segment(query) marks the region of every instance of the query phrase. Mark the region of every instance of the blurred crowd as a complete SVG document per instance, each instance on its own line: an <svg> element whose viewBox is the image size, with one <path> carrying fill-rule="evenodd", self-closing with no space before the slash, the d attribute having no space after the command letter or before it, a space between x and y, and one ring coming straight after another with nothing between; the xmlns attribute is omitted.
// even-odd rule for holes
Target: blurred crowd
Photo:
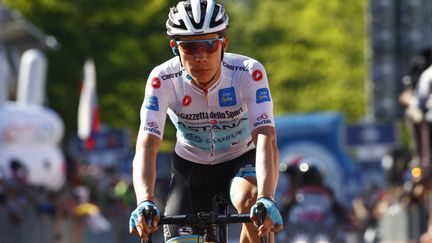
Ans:
<svg viewBox="0 0 432 243"><path fill-rule="evenodd" d="M293 241L296 237L301 236L301 241L315 236L315 241L306 242L314 242L324 235L329 238L330 242L375 243L381 242L386 243L403 243L432 242L430 238L431 223L429 213L432 208L432 174L430 169L410 166L418 163L412 160L417 157L410 156L410 152L402 149L396 149L383 157L383 163L389 163L393 165L383 170L384 184L377 184L371 181L365 181L365 186L361 193L353 200L351 206L342 205L334 195L331 187L324 180L325 172L319 170L314 164L310 163L311 159L304 159L287 165L281 164L282 175L287 177L289 186L278 204L284 219L284 232L277 235L280 243Z"/></svg>
<svg viewBox="0 0 432 243"><path fill-rule="evenodd" d="M406 130L408 145L403 148L396 148L383 157L381 163L385 180L385 186L370 184L359 198L353 201L353 212L362 232L361 236L363 242L408 242L413 243L420 242L424 243L432 242L432 221L430 215L432 208L432 175L431 171L432 119L432 48L425 48L418 51L409 62L408 73L401 79L403 88L399 98L400 105L404 110L404 122L403 126Z"/></svg>
<svg viewBox="0 0 432 243"><path fill-rule="evenodd" d="M360 242L374 243L377 242L395 242L402 243L407 242L411 243L422 242L424 243L432 241L427 240L431 224L430 220L429 213L432 208L431 173L429 169L409 166L409 161L399 157L386 158L393 160L395 166L406 165L402 168L394 168L385 174L386 182L386 186L382 187L372 184L357 198L353 202L354 221L360 231L359 232Z"/></svg>
<svg viewBox="0 0 432 243"><path fill-rule="evenodd" d="M102 242L100 239L106 238L103 242L123 243L133 241L128 231L128 221L131 210L136 204L131 182L130 176L120 173L118 169L114 167L105 168L95 165L77 164L69 168L68 179L66 184L62 190L55 192L43 188L28 184L26 178L27 170L19 161L15 160L10 163L11 176L6 177L0 171L0 243L20 243L25 242L48 243L71 243Z"/></svg>

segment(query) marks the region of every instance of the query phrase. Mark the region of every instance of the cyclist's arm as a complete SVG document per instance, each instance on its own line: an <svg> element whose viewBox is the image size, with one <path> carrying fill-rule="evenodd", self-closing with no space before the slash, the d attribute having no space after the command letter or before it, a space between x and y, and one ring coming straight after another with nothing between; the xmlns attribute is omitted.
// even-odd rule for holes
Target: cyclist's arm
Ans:
<svg viewBox="0 0 432 243"><path fill-rule="evenodd" d="M138 136L135 155L133 161L133 183L136 196L137 204L138 204L146 200L153 200L154 194L154 189L156 178L156 158L161 142L160 138L152 134L142 132L141 128Z"/></svg>
<svg viewBox="0 0 432 243"><path fill-rule="evenodd" d="M252 131L252 138L256 146L256 169L258 193L258 198L263 197L269 198L273 199L274 197L279 174L278 171L278 165L279 153L278 148L276 142L276 129L271 126L263 126L257 128Z"/></svg>
<svg viewBox="0 0 432 243"><path fill-rule="evenodd" d="M166 82L163 83L159 80L163 80L159 76L160 72L158 69L154 69L149 76L146 85L144 100L140 112L140 119L141 121L137 138L135 155L133 161L133 182L136 198L138 204L146 200L153 200L154 194L154 189L156 178L156 158L162 139L166 118L166 114L170 100L168 98L173 96L170 92L170 85Z"/></svg>
<svg viewBox="0 0 432 243"><path fill-rule="evenodd" d="M256 146L256 168L257 188L258 192L257 197L260 198L264 197L273 200L278 179L278 162L279 156L276 141L276 135L275 128L271 126L263 126L253 129L252 136ZM266 235L272 231L275 232L279 232L283 227L283 223L278 210L268 208L270 217L266 217L262 225L258 227L258 235L261 237ZM267 203L271 200L265 199Z"/></svg>

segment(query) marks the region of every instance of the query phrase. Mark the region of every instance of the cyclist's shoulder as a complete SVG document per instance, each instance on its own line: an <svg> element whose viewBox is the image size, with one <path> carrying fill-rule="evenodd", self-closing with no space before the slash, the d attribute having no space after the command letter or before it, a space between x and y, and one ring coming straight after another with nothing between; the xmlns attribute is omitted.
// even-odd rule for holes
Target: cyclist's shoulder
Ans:
<svg viewBox="0 0 432 243"><path fill-rule="evenodd" d="M226 53L224 54L223 65L227 68L236 71L249 71L254 69L255 68L259 67L263 69L265 69L264 68L263 64L256 59L251 57L235 53Z"/></svg>
<svg viewBox="0 0 432 243"><path fill-rule="evenodd" d="M431 65L425 69L422 73L421 76L427 76L428 78L432 78L432 65Z"/></svg>
<svg viewBox="0 0 432 243"><path fill-rule="evenodd" d="M172 75L176 76L173 74L181 72L181 64L178 57L177 56L172 58L154 67L152 71L151 70L151 75L155 76L159 76L162 77L166 75Z"/></svg>

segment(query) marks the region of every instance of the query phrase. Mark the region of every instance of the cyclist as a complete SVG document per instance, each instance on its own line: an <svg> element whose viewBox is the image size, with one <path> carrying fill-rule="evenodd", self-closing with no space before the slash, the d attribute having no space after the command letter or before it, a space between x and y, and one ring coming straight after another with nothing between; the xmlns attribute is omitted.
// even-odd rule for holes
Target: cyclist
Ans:
<svg viewBox="0 0 432 243"><path fill-rule="evenodd" d="M144 241L148 238L147 233L156 231L160 212L157 208L154 224L149 228L143 218L139 216L145 206L149 205L156 207L153 202L154 188L156 177L156 157L162 138L167 113L177 130L177 138L172 166L170 187L164 213L167 215L188 214L212 210L212 198L218 191L224 191L230 196L231 202L239 213L251 213L251 218L258 202L262 202L267 210L267 216L263 224L258 228L253 224L244 224L240 236L240 242L259 242L259 236L282 230L282 219L273 199L278 178L278 153L274 123L272 101L265 69L261 63L249 57L226 52L228 41L227 31L229 18L222 5L216 3L212 0L190 0L179 2L176 6L170 9L166 25L171 47L175 57L154 68L147 81L144 100L141 110L141 123L137 140L136 153L133 162L133 180L138 206L131 214L130 223L130 232L140 236ZM198 242L201 229L181 226L164 225L165 242ZM273 234L269 234L272 242Z"/></svg>
<svg viewBox="0 0 432 243"><path fill-rule="evenodd" d="M430 86L432 78L432 48L427 48L422 50L417 54L415 56L408 75L404 76L403 80L405 86L405 90L401 95L400 100L402 105L406 106L405 114L410 126L408 127L413 139L414 156L419 158L422 162L426 163L429 161L430 153L430 142L432 135L430 127L432 122L430 117L432 113L428 112L432 105L432 99L429 98L431 91Z"/></svg>
<svg viewBox="0 0 432 243"><path fill-rule="evenodd" d="M316 234L318 235L324 232L335 241L339 236L337 226L350 224L350 220L346 211L338 202L335 197L332 190L324 181L323 175L319 168L307 158L296 158L293 164L283 167L285 169L280 171L290 178L292 187L286 196L281 212L286 225L290 226L286 231L288 235L282 234L278 236L282 242L286 242L286 237L290 238L297 234Z"/></svg>

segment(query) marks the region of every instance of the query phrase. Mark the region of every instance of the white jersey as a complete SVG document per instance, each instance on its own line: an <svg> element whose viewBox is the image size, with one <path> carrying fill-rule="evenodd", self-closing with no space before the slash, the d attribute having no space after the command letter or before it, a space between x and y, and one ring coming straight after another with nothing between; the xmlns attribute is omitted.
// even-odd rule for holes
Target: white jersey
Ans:
<svg viewBox="0 0 432 243"><path fill-rule="evenodd" d="M415 90L413 99L411 105L412 106L419 108L423 108L425 105L425 103L430 101L432 92L432 65L431 65L421 73ZM431 107L426 107L429 108Z"/></svg>
<svg viewBox="0 0 432 243"><path fill-rule="evenodd" d="M141 110L141 122L140 131L156 135L162 139L167 113L177 130L175 151L180 157L193 162L204 164L217 164L237 157L254 148L251 138L251 130L263 126L274 126L273 107L266 72L261 63L248 57L230 53L225 53L222 63L221 74L219 80L206 90L202 90L194 85L189 75L184 72L177 56L154 68L147 81L144 101Z"/></svg>

